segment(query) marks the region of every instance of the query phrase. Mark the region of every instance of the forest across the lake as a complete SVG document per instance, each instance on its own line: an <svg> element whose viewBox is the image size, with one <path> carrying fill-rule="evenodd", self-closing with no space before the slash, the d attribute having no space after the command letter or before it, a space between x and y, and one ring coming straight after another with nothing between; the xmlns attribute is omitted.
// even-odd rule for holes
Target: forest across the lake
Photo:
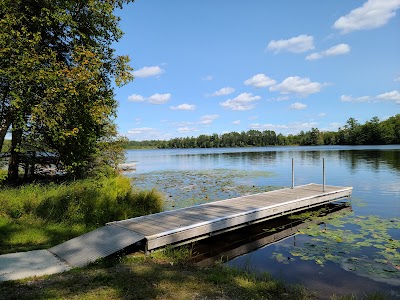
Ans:
<svg viewBox="0 0 400 300"><path fill-rule="evenodd" d="M316 128L296 134L283 135L272 130L267 130L261 131L252 129L246 132L232 132L221 134L217 134L207 135L203 134L196 137L186 137L174 138L167 141L160 140L128 141L124 145L126 149L145 148L159 148L163 149L176 148L206 148L264 146L273 146L296 145L308 146L321 145L375 145L400 144L400 113L383 121L375 117L361 125L355 118L349 118L343 127L339 127L337 131L323 131Z"/></svg>

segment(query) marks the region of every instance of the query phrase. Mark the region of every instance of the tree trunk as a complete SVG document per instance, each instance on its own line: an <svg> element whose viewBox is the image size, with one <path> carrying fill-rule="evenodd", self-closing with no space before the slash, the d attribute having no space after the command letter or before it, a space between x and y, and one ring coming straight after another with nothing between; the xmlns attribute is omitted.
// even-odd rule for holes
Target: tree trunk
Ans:
<svg viewBox="0 0 400 300"><path fill-rule="evenodd" d="M20 159L20 155L19 154L22 137L22 129L13 129L12 134L12 138L10 155L8 170L8 181L13 184L17 182L18 180L18 171Z"/></svg>

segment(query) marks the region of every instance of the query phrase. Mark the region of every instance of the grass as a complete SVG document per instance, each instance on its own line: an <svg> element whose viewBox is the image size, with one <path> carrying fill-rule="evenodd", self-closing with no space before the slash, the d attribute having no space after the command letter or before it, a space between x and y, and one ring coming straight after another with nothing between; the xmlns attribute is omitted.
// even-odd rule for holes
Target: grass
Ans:
<svg viewBox="0 0 400 300"><path fill-rule="evenodd" d="M87 179L63 184L31 184L15 188L3 188L0 194L0 254L22 251L47 248L101 226L110 221L129 218L161 211L163 207L163 196L156 190L145 191L141 190L132 190L130 179L121 176L110 178Z"/></svg>
<svg viewBox="0 0 400 300"><path fill-rule="evenodd" d="M187 262L185 253L178 253L174 250L169 250L163 253L157 252L149 256L137 254L101 261L84 268L74 270L61 274L44 277L18 281L0 283L0 298L15 299L175 299L310 299L314 299L314 295L302 287L285 285L282 281L275 280L264 274L252 274L219 265L209 268L201 269Z"/></svg>
<svg viewBox="0 0 400 300"><path fill-rule="evenodd" d="M136 299L218 299L222 300L235 299L291 299L302 300L319 298L316 294L299 285L289 285L280 280L275 279L264 273L258 273L234 269L221 264L206 268L199 268L189 262L191 251L187 246L180 248L168 248L164 251L157 251L147 256L137 253L121 257L115 257L102 260L83 268L77 268L67 272L54 275L0 283L0 299L97 299L101 300ZM370 295L366 295L361 299L380 300L391 299L384 292ZM355 300L360 298L351 295L342 297L331 296L331 299L350 299Z"/></svg>
<svg viewBox="0 0 400 300"><path fill-rule="evenodd" d="M200 268L190 263L192 249L187 247L177 248L167 248L163 251L157 251L148 256L137 253L125 256L104 259L83 268L77 268L61 274L0 283L0 299L175 299L316 299L316 295L301 286L293 286L272 278L267 274L233 269L220 264L207 268ZM163 206L162 196L155 190L146 191L132 190L129 179L121 177L112 178L90 179L62 184L32 184L16 188L4 188L0 193L0 254L47 248L79 235L97 227L105 222L160 211ZM383 294L374 294L363 299L391 299ZM354 296L337 297L331 299L358 299Z"/></svg>

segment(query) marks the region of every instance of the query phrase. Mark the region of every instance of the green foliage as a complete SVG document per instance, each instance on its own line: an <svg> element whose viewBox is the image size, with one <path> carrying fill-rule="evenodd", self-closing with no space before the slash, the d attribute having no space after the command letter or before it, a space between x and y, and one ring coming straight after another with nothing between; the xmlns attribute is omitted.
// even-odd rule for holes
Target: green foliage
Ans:
<svg viewBox="0 0 400 300"><path fill-rule="evenodd" d="M134 195L130 197L130 204L134 206L136 211L136 216L155 213L155 212L159 212L163 210L164 202L164 197L160 192L155 189L145 190L137 191Z"/></svg>
<svg viewBox="0 0 400 300"><path fill-rule="evenodd" d="M4 140L2 147L2 149L0 149L0 153L3 152L7 152L11 145L11 141L9 140Z"/></svg>
<svg viewBox="0 0 400 300"><path fill-rule="evenodd" d="M172 264L187 264L191 259L193 254L193 250L190 245L185 245L180 247L176 247L168 246L163 249L156 251L151 254L152 258L159 259L167 260Z"/></svg>
<svg viewBox="0 0 400 300"><path fill-rule="evenodd" d="M159 212L163 209L164 198L162 194L155 190L146 191L132 190L130 181L127 177L117 176L119 177L88 179L57 185L53 183L44 185L38 184L32 184L14 188L5 188L1 191L0 206L0 253L5 253L19 251L25 251L50 247L103 225L108 222Z"/></svg>
<svg viewBox="0 0 400 300"><path fill-rule="evenodd" d="M93 156L93 165L90 171L90 174L96 176L111 176L116 174L119 165L125 161L125 151L123 146L126 142L126 138L122 137L116 137L116 132L114 126L108 129L108 134L104 137L97 144L97 148L95 153Z"/></svg>
<svg viewBox="0 0 400 300"><path fill-rule="evenodd" d="M5 170L0 170L0 187L2 183L6 181L7 177L7 171Z"/></svg>
<svg viewBox="0 0 400 300"><path fill-rule="evenodd" d="M193 137L175 138L168 141L129 141L124 144L124 149L149 148L204 148L270 146L287 145L307 145L311 146L320 145L369 145L392 144L400 144L400 113L384 121L380 122L378 118L374 117L363 125L359 124L354 118L350 118L343 128L339 128L337 132L329 131L321 131L317 128L313 128L309 131L302 131L298 134L285 136L281 134L277 135L274 131L268 130L262 132L257 130L251 130L239 133L235 132L225 133L221 135L216 134L210 135L201 135L197 137Z"/></svg>
<svg viewBox="0 0 400 300"><path fill-rule="evenodd" d="M65 170L75 177L84 177L93 166L94 157L100 141L111 132L107 129L113 126L117 103L114 97L112 83L113 79L118 86L133 80L132 69L128 66L129 58L125 56L116 56L112 45L121 38L122 32L118 27L119 18L114 15L114 10L130 0L92 1L48 1L2 0L0 4L0 74L0 149L3 145L4 137L8 130L12 128L11 162L9 170L9 181L17 181L18 174L19 153L24 146L34 150L51 152L58 157Z"/></svg>
<svg viewBox="0 0 400 300"><path fill-rule="evenodd" d="M27 215L32 215L50 222L62 222L72 224L97 225L103 225L107 222L162 211L163 199L161 194L155 190L147 191L132 191L130 180L121 176L113 178L93 179L88 179L59 185L53 184L44 185L32 184L18 188L5 188L2 192L2 196L0 200L0 215L6 217L17 219Z"/></svg>
<svg viewBox="0 0 400 300"><path fill-rule="evenodd" d="M281 141L274 131L268 130L261 132L257 130L250 130L247 132L240 132L242 133L234 132L226 133L221 135L215 134L209 136L207 135L201 135L196 138L192 137L182 138L176 138L159 144L159 148L208 148L231 147L260 146L279 145L284 141Z"/></svg>

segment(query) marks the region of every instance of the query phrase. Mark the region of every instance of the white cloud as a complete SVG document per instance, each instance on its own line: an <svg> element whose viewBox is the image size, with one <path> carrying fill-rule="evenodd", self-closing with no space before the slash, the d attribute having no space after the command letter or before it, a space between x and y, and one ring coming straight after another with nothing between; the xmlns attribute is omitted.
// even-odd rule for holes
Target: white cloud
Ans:
<svg viewBox="0 0 400 300"><path fill-rule="evenodd" d="M267 50L273 51L274 53L278 53L282 51L285 51L295 53L300 53L315 49L314 48L314 40L313 36L304 35L300 35L300 36L295 37L285 40L274 40L270 41L266 49Z"/></svg>
<svg viewBox="0 0 400 300"><path fill-rule="evenodd" d="M187 104L182 104L175 106L171 106L170 109L173 110L184 110L188 111L188 110L192 111L196 109L196 106L195 105Z"/></svg>
<svg viewBox="0 0 400 300"><path fill-rule="evenodd" d="M215 92L210 95L212 96L223 96L228 95L236 91L235 90L235 89L231 87L225 87L223 88L219 89L221 90L215 91Z"/></svg>
<svg viewBox="0 0 400 300"><path fill-rule="evenodd" d="M270 78L264 74L260 73L255 75L249 79L245 80L244 83L245 85L249 85L259 88L271 86L276 84L276 81Z"/></svg>
<svg viewBox="0 0 400 300"><path fill-rule="evenodd" d="M395 77L393 81L396 82L400 82L400 76L396 76L398 77Z"/></svg>
<svg viewBox="0 0 400 300"><path fill-rule="evenodd" d="M234 98L220 103L220 105L228 109L240 111L250 110L254 108L255 107L254 102L259 100L262 98L259 96L253 96L252 93L241 93L241 94Z"/></svg>
<svg viewBox="0 0 400 300"><path fill-rule="evenodd" d="M123 134L131 139L139 141L148 140L166 140L171 139L172 135L164 133L155 128L145 127L141 128L134 128Z"/></svg>
<svg viewBox="0 0 400 300"><path fill-rule="evenodd" d="M129 130L128 131L129 134L140 134L144 132L148 132L155 131L156 129L148 127L143 127L141 128L136 128Z"/></svg>
<svg viewBox="0 0 400 300"><path fill-rule="evenodd" d="M348 33L353 31L377 28L383 26L392 18L396 15L396 10L400 8L400 0L369 0L362 5L362 6L355 9L346 15L341 17L334 23L333 27L336 29L341 31L341 33Z"/></svg>
<svg viewBox="0 0 400 300"><path fill-rule="evenodd" d="M325 113L321 113L317 116L320 117L325 117L328 115Z"/></svg>
<svg viewBox="0 0 400 300"><path fill-rule="evenodd" d="M315 52L313 53L312 53L308 55L307 55L305 59L308 60L317 60L322 58L324 56L321 53Z"/></svg>
<svg viewBox="0 0 400 300"><path fill-rule="evenodd" d="M177 132L182 133L184 133L195 132L199 130L195 128L185 127L181 127L177 129Z"/></svg>
<svg viewBox="0 0 400 300"><path fill-rule="evenodd" d="M372 99L371 98L370 96L354 97L350 95L342 95L340 99L344 102L368 102Z"/></svg>
<svg viewBox="0 0 400 300"><path fill-rule="evenodd" d="M339 44L337 45L332 47L324 51L320 52L313 53L307 56L306 55L306 60L315 60L320 59L324 57L328 57L333 56L348 54L349 53L351 49L349 45L347 44Z"/></svg>
<svg viewBox="0 0 400 300"><path fill-rule="evenodd" d="M166 71L158 66L153 66L149 67L144 67L138 70L133 72L133 75L136 77L142 78L156 76L165 73L165 72Z"/></svg>
<svg viewBox="0 0 400 300"><path fill-rule="evenodd" d="M276 133L295 134L303 130L309 130L314 127L315 127L319 124L315 122L307 122L303 123L295 122L296 123L282 124L263 124L255 123L250 125L250 129L261 130L259 131L268 130L272 130L278 132Z"/></svg>
<svg viewBox="0 0 400 300"><path fill-rule="evenodd" d="M285 101L290 99L290 97L288 96L279 96L277 97L268 99L271 101L279 101L277 102L281 101Z"/></svg>
<svg viewBox="0 0 400 300"><path fill-rule="evenodd" d="M260 130L277 130L288 129L288 126L286 125L281 125L269 124L265 124L253 123L255 124L251 124L250 127L251 129Z"/></svg>
<svg viewBox="0 0 400 300"><path fill-rule="evenodd" d="M135 102L141 102L145 101L145 98L141 95L135 94L131 94L133 95L128 96L128 101Z"/></svg>
<svg viewBox="0 0 400 300"><path fill-rule="evenodd" d="M394 101L399 104L400 104L400 92L396 90L393 90L393 91L380 94L374 97L369 96L355 97L354 97L350 95L342 95L341 97L341 101L346 102L371 102L372 100L376 100L373 102L382 101Z"/></svg>
<svg viewBox="0 0 400 300"><path fill-rule="evenodd" d="M188 127L190 126L203 125L207 126L212 124L212 123L221 116L218 115L204 115L197 121L192 121L174 122L170 123L170 125L182 128ZM191 128L192 132L193 131L192 129L194 128Z"/></svg>
<svg viewBox="0 0 400 300"><path fill-rule="evenodd" d="M338 128L342 126L342 124L338 122L332 122L334 123L330 123L329 126L333 128Z"/></svg>
<svg viewBox="0 0 400 300"><path fill-rule="evenodd" d="M292 93L297 94L301 96L307 96L311 94L320 92L320 91L324 84L316 82L311 82L309 78L301 78L297 76L292 76L287 78L281 83L275 86L270 87L270 91L278 91L282 94L288 94Z"/></svg>
<svg viewBox="0 0 400 300"><path fill-rule="evenodd" d="M296 102L292 104L288 107L291 109L297 110L301 110L307 108L307 105L299 102Z"/></svg>
<svg viewBox="0 0 400 300"><path fill-rule="evenodd" d="M157 93L155 94L154 94L148 98L147 99L148 102L152 104L164 104L170 100L171 96L171 94L170 93L162 94Z"/></svg>
<svg viewBox="0 0 400 300"><path fill-rule="evenodd" d="M395 101L395 102L400 104L400 92L396 90L393 91L389 92L388 92L381 94L376 97L377 99L384 100Z"/></svg>
<svg viewBox="0 0 400 300"><path fill-rule="evenodd" d="M212 81L214 79L213 75L208 75L204 77L202 77L203 82L204 81Z"/></svg>
<svg viewBox="0 0 400 300"><path fill-rule="evenodd" d="M147 98L141 95L135 94L128 96L128 101L135 102L143 102L145 101L152 104L163 104L169 101L171 97L171 94L169 93L164 94L160 94L156 93L158 94L154 94Z"/></svg>
<svg viewBox="0 0 400 300"><path fill-rule="evenodd" d="M349 45L347 44L342 43L332 47L325 51L324 52L325 56L332 56L343 55L349 53L351 49Z"/></svg>
<svg viewBox="0 0 400 300"><path fill-rule="evenodd" d="M236 120L231 123L235 125L240 125L241 123L241 121L240 120Z"/></svg>
<svg viewBox="0 0 400 300"><path fill-rule="evenodd" d="M214 121L219 118L219 115L206 115L201 117L199 122L198 123L198 124L205 125L209 125Z"/></svg>

